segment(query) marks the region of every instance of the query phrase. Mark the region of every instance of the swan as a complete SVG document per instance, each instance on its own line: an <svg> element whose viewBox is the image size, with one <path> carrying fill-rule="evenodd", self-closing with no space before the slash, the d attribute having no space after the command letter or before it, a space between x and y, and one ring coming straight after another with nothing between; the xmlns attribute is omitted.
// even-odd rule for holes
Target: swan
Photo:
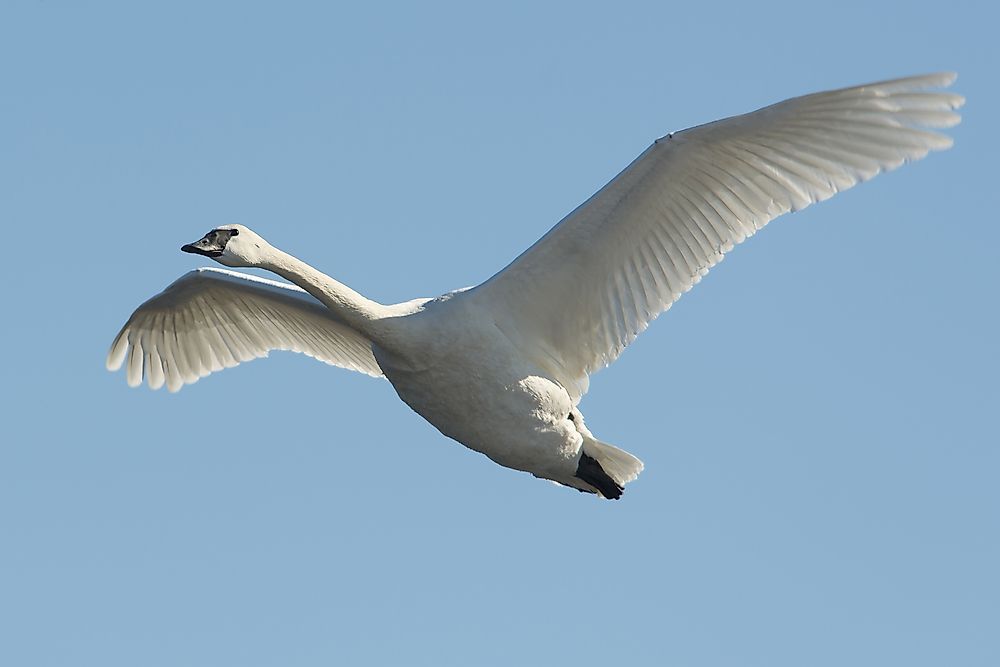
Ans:
<svg viewBox="0 0 1000 667"><path fill-rule="evenodd" d="M592 373L613 362L639 333L705 275L728 251L783 213L796 211L907 162L951 146L952 139L929 129L957 125L963 97L940 89L953 84L955 74L941 73L879 82L793 98L755 111L669 134L657 140L618 175L506 267L476 287L392 305L378 304L271 244L243 224L223 224L180 250L209 257L227 268L253 267L268 270L291 284L212 267L192 270L137 308L114 339L105 364L113 372L125 364L127 383L175 391L205 375L281 349L299 352L336 366L389 380L401 400L445 435L504 466L608 499L617 499L644 468L638 457L594 437L578 408Z"/></svg>

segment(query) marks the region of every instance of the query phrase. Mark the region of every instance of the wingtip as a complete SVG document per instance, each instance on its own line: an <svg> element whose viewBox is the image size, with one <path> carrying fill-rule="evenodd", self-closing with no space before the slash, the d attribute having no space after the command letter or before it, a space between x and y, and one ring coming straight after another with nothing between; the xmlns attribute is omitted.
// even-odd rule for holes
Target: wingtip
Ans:
<svg viewBox="0 0 1000 667"><path fill-rule="evenodd" d="M108 351L105 362L106 368L109 372L114 372L119 370L124 362L128 346L124 335L120 334L114 341Z"/></svg>
<svg viewBox="0 0 1000 667"><path fill-rule="evenodd" d="M934 77L934 76L938 77L940 81L939 85L942 87L947 87L953 84L958 79L958 73L955 71L943 71L930 76Z"/></svg>
<svg viewBox="0 0 1000 667"><path fill-rule="evenodd" d="M958 73L954 71L941 71L900 79L900 83L910 83L918 85L919 87L932 88L938 87L943 89L950 86L958 79Z"/></svg>
<svg viewBox="0 0 1000 667"><path fill-rule="evenodd" d="M946 88L952 85L958 77L957 71L943 71L941 72L929 73L877 81L840 90L851 90L855 88L860 88L880 91L884 93L894 93L911 92L935 88ZM828 91L832 93L841 91Z"/></svg>

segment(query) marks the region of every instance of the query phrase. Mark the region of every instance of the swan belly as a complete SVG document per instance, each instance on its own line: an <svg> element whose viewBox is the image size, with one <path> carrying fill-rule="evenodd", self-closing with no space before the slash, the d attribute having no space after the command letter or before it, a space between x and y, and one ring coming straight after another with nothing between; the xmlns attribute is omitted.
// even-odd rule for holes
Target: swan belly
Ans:
<svg viewBox="0 0 1000 667"><path fill-rule="evenodd" d="M532 473L540 477L561 481L572 477L576 469L583 438L568 418L572 405L569 395L559 384L539 375L536 369L526 367L513 355L505 354L495 346L485 350L476 345L447 345L445 353L423 356L420 363L414 363L411 356L395 355L375 347L375 356L385 375L405 403L445 435L486 456L503 466Z"/></svg>

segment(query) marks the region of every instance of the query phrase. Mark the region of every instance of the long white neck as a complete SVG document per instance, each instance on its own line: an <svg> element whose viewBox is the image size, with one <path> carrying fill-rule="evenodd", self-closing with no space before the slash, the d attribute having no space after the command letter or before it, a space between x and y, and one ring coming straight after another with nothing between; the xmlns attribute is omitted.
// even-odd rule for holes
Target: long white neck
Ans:
<svg viewBox="0 0 1000 667"><path fill-rule="evenodd" d="M258 267L274 272L305 290L328 307L338 319L370 338L375 333L372 326L374 322L389 315L388 309L383 305L369 299L304 262L272 246Z"/></svg>

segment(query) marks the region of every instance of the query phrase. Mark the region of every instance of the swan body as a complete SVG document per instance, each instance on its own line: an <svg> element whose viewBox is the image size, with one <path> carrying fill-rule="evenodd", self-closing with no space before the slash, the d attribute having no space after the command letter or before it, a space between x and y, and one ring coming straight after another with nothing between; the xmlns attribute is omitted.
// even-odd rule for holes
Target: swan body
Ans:
<svg viewBox="0 0 1000 667"><path fill-rule="evenodd" d="M111 371L125 365L128 384L176 390L210 373L279 350L298 351L335 366L388 379L401 399L442 433L504 466L614 500L644 467L639 459L592 436L578 407L593 372L614 361L625 347L729 251L777 216L806 207L872 176L951 145L950 137L925 129L954 126L963 97L929 89L950 86L954 74L933 74L808 95L660 138L613 180L500 272L478 287L392 305L378 304L269 243L244 225L222 225L181 250L208 256L226 267L263 267L292 284L263 279L228 270L201 268L184 275L135 311L113 342L106 363Z"/></svg>

